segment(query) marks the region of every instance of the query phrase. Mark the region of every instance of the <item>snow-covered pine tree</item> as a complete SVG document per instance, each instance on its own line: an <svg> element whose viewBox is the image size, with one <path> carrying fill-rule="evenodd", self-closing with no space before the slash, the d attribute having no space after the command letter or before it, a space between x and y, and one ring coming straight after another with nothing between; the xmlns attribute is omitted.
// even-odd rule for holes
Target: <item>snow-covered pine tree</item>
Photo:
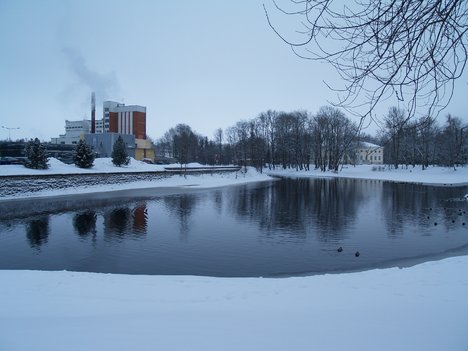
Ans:
<svg viewBox="0 0 468 351"><path fill-rule="evenodd" d="M94 153L91 147L84 140L80 140L76 147L74 157L73 156L74 163L77 167L84 168L92 168L95 157Z"/></svg>
<svg viewBox="0 0 468 351"><path fill-rule="evenodd" d="M113 164L117 166L128 165L130 161L130 157L128 155L126 145L123 140L121 136L119 136L117 140L114 144L112 154L112 160Z"/></svg>
<svg viewBox="0 0 468 351"><path fill-rule="evenodd" d="M25 167L29 168L38 169L48 169L48 158L46 154L46 149L44 145L40 141L37 137L34 140L32 139L26 143L25 150L25 155L27 159L25 163Z"/></svg>

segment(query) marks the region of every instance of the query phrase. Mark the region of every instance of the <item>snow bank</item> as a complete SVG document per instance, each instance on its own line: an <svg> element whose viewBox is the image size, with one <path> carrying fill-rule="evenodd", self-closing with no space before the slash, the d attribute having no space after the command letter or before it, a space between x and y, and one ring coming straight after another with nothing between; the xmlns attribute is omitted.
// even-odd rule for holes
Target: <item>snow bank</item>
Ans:
<svg viewBox="0 0 468 351"><path fill-rule="evenodd" d="M402 182L448 185L468 185L468 167L458 168L457 169L440 167L430 167L423 171L421 166L394 169L385 166L371 165L359 165L357 166L345 166L341 171L337 173L329 171L323 172L318 170L304 171L297 171L294 169L281 169L271 170L265 169L266 174L291 177L337 177L378 180L384 180Z"/></svg>
<svg viewBox="0 0 468 351"><path fill-rule="evenodd" d="M0 350L256 350L426 350L465 350L468 343L468 305L465 300L468 293L468 255L401 269L396 268L355 273L278 279L189 277L185 276L138 276L63 272L19 271L0 271L0 300L2 304L0 316Z"/></svg>
<svg viewBox="0 0 468 351"><path fill-rule="evenodd" d="M141 161L138 161L131 157L129 165L120 167L113 165L111 158L101 158L95 159L93 167L88 169L79 168L73 164L66 164L54 158L49 158L48 163L50 167L46 170L41 170L29 169L21 165L4 165L0 166L0 175L31 175L54 174L78 174L101 173L137 172L164 171L164 165L159 165L147 164Z"/></svg>
<svg viewBox="0 0 468 351"><path fill-rule="evenodd" d="M182 188L200 189L211 188L255 182L273 180L269 175L258 173L254 168L247 168L247 171L227 172L204 173L189 175L176 175L164 177L159 177L149 180L136 180L132 177L131 181L125 182L113 182L108 175L104 180L109 183L105 184L89 185L80 185L80 178L76 177L75 186L52 188L45 188L45 185L41 183L42 190L24 191L12 193L5 192L0 194L0 201L4 201L14 199L27 199L37 197L44 197L68 195L111 192L124 190L169 188L173 187ZM106 164L104 158L101 165ZM21 189L28 189L25 187Z"/></svg>

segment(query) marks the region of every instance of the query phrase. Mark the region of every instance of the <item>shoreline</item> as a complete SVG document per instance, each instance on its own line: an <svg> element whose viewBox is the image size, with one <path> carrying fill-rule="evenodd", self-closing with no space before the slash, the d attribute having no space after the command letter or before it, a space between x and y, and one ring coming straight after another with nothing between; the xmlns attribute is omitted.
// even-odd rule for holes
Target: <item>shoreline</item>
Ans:
<svg viewBox="0 0 468 351"><path fill-rule="evenodd" d="M0 270L0 296L4 304L0 320L1 331L0 343L5 349L28 350L136 349L207 350L277 350L310 348L312 339L315 348L322 350L354 349L367 350L462 350L467 344L468 307L465 302L468 289L468 276L460 273L468 268L467 255L434 262L427 262L407 268L376 269L362 272L283 278L221 278L194 276L159 276L86 273L63 271Z"/></svg>
<svg viewBox="0 0 468 351"><path fill-rule="evenodd" d="M32 199L36 200L69 198L70 196L91 197L97 198L102 197L119 197L125 195L134 194L137 192L145 192L146 196L149 191L153 196L166 195L221 188L228 186L232 186L267 181L275 181L274 177L248 170L247 173L238 174L233 172L229 173L203 173L182 175L178 174L171 175L167 175L163 178L151 180L133 181L122 183L113 183L102 185L81 186L56 189L50 189L28 192L15 195L0 196L0 203L27 201Z"/></svg>
<svg viewBox="0 0 468 351"><path fill-rule="evenodd" d="M108 160L101 160L100 166L93 170L88 170L81 173L71 173L70 169L76 170L74 166L53 162L53 166L45 173L35 170L28 170L21 166L14 168L10 167L7 172L2 174L3 167L10 166L0 166L0 181L4 181L0 188L0 204L8 201L49 198L59 198L63 196L71 196L95 194L118 194L124 192L149 190L153 192L158 188L162 193L175 192L180 193L187 192L191 189L211 189L234 185L265 181L269 181L280 178L336 178L385 181L397 183L408 183L428 186L447 187L461 187L468 186L468 167L459 168L455 170L443 167L430 167L423 171L419 165L415 167L394 169L381 167L376 170L374 165L345 166L340 172L336 173L329 171L324 172L317 170L303 171L292 169L272 169L264 168L262 173L256 172L253 167L248 168L246 174L242 171L229 171L219 172L212 170L189 172L183 174L157 170L148 171L148 165L133 160L129 169L121 168L116 171L114 167L110 168ZM44 181L54 181L54 179L63 180L69 180L72 184L45 186ZM100 178L100 184L80 184L85 178L89 180L92 177ZM27 186L34 187L32 180L36 180L36 188L42 187L41 191L35 189L23 191L21 182ZM112 178L119 178L126 177L126 180ZM146 176L145 180L137 178ZM17 190L12 190L12 185ZM20 182L19 185L13 182Z"/></svg>
<svg viewBox="0 0 468 351"><path fill-rule="evenodd" d="M456 171L452 168L432 166L424 170L419 166L414 167L394 169L381 166L386 168L378 170L374 170L375 165L360 165L354 166L350 165L346 165L337 173L331 171L309 170L309 171L290 169L271 169L265 168L264 173L277 177L300 178L337 178L386 181L398 183L409 183L429 186L452 187L459 187L468 186L468 167L457 168Z"/></svg>

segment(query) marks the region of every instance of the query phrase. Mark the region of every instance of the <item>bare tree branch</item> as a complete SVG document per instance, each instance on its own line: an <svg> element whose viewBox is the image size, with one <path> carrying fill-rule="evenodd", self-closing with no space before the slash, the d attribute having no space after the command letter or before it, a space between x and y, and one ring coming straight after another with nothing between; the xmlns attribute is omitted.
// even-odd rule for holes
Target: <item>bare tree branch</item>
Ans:
<svg viewBox="0 0 468 351"><path fill-rule="evenodd" d="M335 106L344 108L349 112L359 116L363 119L367 117L374 118L373 113L378 104L391 97L395 97L406 109L409 117L414 116L417 111L425 115L436 115L449 103L453 93L454 81L461 76L467 63L468 0L349 0L345 2L341 0L291 0L281 5L272 0L275 9L287 16L298 17L297 23L302 27L295 35L302 35L303 39L299 41L289 41L287 33L280 33L271 19L265 5L264 9L269 25L278 36L291 47L294 53L301 58L325 62L334 67L342 80L344 86L338 87L327 84L338 96Z"/></svg>

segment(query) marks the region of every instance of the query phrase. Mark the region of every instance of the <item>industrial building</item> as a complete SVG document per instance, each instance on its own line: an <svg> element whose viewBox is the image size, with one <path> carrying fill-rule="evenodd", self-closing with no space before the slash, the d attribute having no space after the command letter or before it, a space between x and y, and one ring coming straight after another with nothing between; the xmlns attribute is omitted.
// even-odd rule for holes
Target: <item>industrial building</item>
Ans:
<svg viewBox="0 0 468 351"><path fill-rule="evenodd" d="M134 136L130 134L108 133L96 133L92 134L90 133L83 136L86 143L91 146L98 157L111 157L112 155L113 147L119 136L121 136L123 140L127 147L127 152L129 156L138 159L140 159L135 157L136 144Z"/></svg>
<svg viewBox="0 0 468 351"><path fill-rule="evenodd" d="M85 134L91 133L91 120L82 119L84 120L73 121L65 120L65 134L61 134L58 138L51 138L51 143L56 144L65 144L69 145L78 143L80 139L83 139Z"/></svg>
<svg viewBox="0 0 468 351"><path fill-rule="evenodd" d="M121 135L128 147L128 151L130 156L138 160L146 158L154 160L155 155L152 142L146 138L146 107L138 105L128 105L112 101L104 101L102 119L96 120L95 101L94 91L91 96L91 120L73 121L66 121L66 133L56 138L52 138L52 143L57 144L77 144L80 139L83 139L92 146L99 157L110 157L112 152L113 144L119 135Z"/></svg>
<svg viewBox="0 0 468 351"><path fill-rule="evenodd" d="M122 103L118 103L111 101L106 101L103 103L104 123L105 132L109 132L134 135L136 139L146 139L146 107L137 105L131 105L127 106Z"/></svg>

